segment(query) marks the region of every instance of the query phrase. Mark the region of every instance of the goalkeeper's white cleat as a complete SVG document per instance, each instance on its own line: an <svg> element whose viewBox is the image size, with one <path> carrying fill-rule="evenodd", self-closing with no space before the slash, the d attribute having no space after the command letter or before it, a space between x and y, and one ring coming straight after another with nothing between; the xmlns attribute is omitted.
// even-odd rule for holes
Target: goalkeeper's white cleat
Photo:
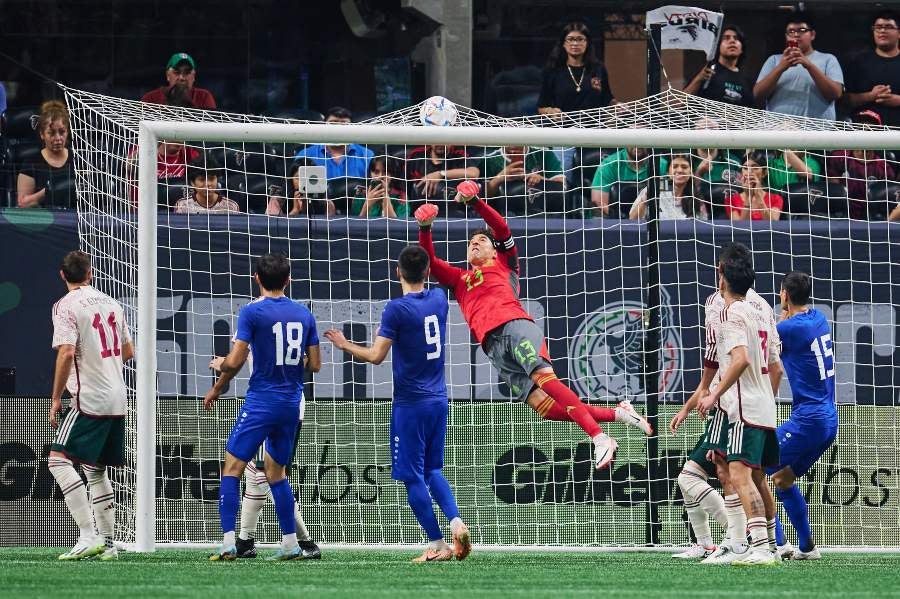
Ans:
<svg viewBox="0 0 900 599"><path fill-rule="evenodd" d="M773 552L768 549L762 548L756 548L746 551L742 558L731 562L733 566L772 566L778 564L780 561Z"/></svg>
<svg viewBox="0 0 900 599"><path fill-rule="evenodd" d="M694 560L706 558L712 554L717 550L716 546L708 547L710 548L704 547L698 544L692 544L688 549L679 553L672 554L672 558L688 560Z"/></svg>
<svg viewBox="0 0 900 599"><path fill-rule="evenodd" d="M821 560L821 554L816 546L811 551L805 552L798 550L794 551L791 559L800 561L813 560Z"/></svg>
<svg viewBox="0 0 900 599"><path fill-rule="evenodd" d="M608 467L613 461L618 445L614 439L605 433L601 433L594 438L595 460L595 469L602 470Z"/></svg>
<svg viewBox="0 0 900 599"><path fill-rule="evenodd" d="M629 400L623 400L618 403L615 412L616 421L621 422L639 429L647 436L653 435L653 428L647 419L636 411Z"/></svg>
<svg viewBox="0 0 900 599"><path fill-rule="evenodd" d="M114 546L106 547L106 548L99 558L102 561L113 561L118 560L118 549Z"/></svg>
<svg viewBox="0 0 900 599"><path fill-rule="evenodd" d="M80 537L75 546L69 551L58 556L58 560L66 561L70 561L86 559L94 556L103 553L106 548L103 540L96 537Z"/></svg>
<svg viewBox="0 0 900 599"><path fill-rule="evenodd" d="M783 560L787 560L791 559L795 552L795 548L791 544L790 542L787 542L783 545L779 545L776 549L776 556Z"/></svg>

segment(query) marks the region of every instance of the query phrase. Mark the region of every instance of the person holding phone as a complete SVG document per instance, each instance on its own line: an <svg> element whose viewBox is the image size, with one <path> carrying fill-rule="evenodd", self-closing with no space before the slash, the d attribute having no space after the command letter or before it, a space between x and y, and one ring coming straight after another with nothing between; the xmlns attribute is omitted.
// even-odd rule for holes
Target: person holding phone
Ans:
<svg viewBox="0 0 900 599"><path fill-rule="evenodd" d="M390 167L387 158L383 156L375 156L369 164L369 181L367 186L357 186L350 211L351 215L362 217L372 217L407 218L409 214L408 204L402 186L396 183L397 179L393 174L394 168Z"/></svg>
<svg viewBox="0 0 900 599"><path fill-rule="evenodd" d="M756 101L766 101L766 110L786 114L832 120L836 118L835 101L841 97L844 87L844 77L840 64L835 56L815 50L812 45L817 36L813 20L809 13L795 12L788 17L785 27L786 44L782 53L770 56L762 67L753 90Z"/></svg>

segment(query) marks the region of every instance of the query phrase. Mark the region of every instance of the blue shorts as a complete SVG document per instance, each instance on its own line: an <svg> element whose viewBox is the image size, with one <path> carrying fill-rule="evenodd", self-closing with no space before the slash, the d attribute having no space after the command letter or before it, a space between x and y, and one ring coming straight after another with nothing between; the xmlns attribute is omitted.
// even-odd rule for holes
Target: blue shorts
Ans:
<svg viewBox="0 0 900 599"><path fill-rule="evenodd" d="M805 475L834 442L837 434L837 425L831 422L809 423L799 423L789 419L780 425L776 430L780 452L780 464L776 467L767 469L767 474L773 474L784 468L790 466L797 478Z"/></svg>
<svg viewBox="0 0 900 599"><path fill-rule="evenodd" d="M262 406L257 403L252 405L245 404L239 412L237 419L226 444L226 451L243 461L248 462L254 458L259 448L265 441L265 450L278 464L286 466L291 461L295 440L297 436L299 415L299 404L271 405Z"/></svg>
<svg viewBox="0 0 900 599"><path fill-rule="evenodd" d="M411 403L396 403L392 404L391 435L392 479L406 481L424 477L426 472L433 470L439 470L443 467L448 407L446 399Z"/></svg>

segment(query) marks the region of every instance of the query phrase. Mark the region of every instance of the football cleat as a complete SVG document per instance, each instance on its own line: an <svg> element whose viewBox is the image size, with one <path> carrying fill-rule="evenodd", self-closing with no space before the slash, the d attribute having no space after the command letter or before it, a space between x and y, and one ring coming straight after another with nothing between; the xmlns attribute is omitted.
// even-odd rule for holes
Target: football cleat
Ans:
<svg viewBox="0 0 900 599"><path fill-rule="evenodd" d="M299 546L301 550L301 555L296 559L305 560L317 560L321 559L321 552L317 544L310 540L299 541Z"/></svg>
<svg viewBox="0 0 900 599"><path fill-rule="evenodd" d="M775 553L767 549L761 548L756 548L749 550L743 554L742 558L731 562L733 566L754 566L758 565L765 566L769 566L776 565L780 560L776 557Z"/></svg>
<svg viewBox="0 0 900 599"><path fill-rule="evenodd" d="M118 560L118 549L114 546L110 546L105 548L104 552L100 554L99 559L102 561L113 561Z"/></svg>
<svg viewBox="0 0 900 599"><path fill-rule="evenodd" d="M457 560L463 560L468 556L471 551L471 538L469 528L461 523L453 534L453 550Z"/></svg>
<svg viewBox="0 0 900 599"><path fill-rule="evenodd" d="M814 547L810 552L804 552L799 550L795 550L791 558L793 560L803 561L806 560L821 560L821 554L818 549L819 548Z"/></svg>
<svg viewBox="0 0 900 599"><path fill-rule="evenodd" d="M740 559L746 555L746 550L743 552L735 552L733 548L726 544L722 544L714 552L700 562L701 564L716 565L728 564Z"/></svg>
<svg viewBox="0 0 900 599"><path fill-rule="evenodd" d="M776 556L783 560L787 560L791 559L795 552L795 548L791 544L790 542L787 542L783 545L777 546L776 551Z"/></svg>
<svg viewBox="0 0 900 599"><path fill-rule="evenodd" d="M718 549L714 546L708 548L701 546L698 544L692 544L688 549L680 553L672 554L671 558L691 560L705 558L711 555Z"/></svg>
<svg viewBox="0 0 900 599"><path fill-rule="evenodd" d="M637 412L629 400L623 400L616 405L615 412L617 422L621 422L639 429L647 436L653 435L653 429L648 420Z"/></svg>
<svg viewBox="0 0 900 599"><path fill-rule="evenodd" d="M618 445L614 439L605 433L601 433L598 438L594 441L595 457L595 469L602 470L608 467L613 461Z"/></svg>
<svg viewBox="0 0 900 599"><path fill-rule="evenodd" d="M448 547L448 548L439 550L428 548L419 556L410 560L414 563L434 562L445 561L452 561L454 557L454 551Z"/></svg>
<svg viewBox="0 0 900 599"><path fill-rule="evenodd" d="M58 560L65 561L70 561L86 559L105 552L106 547L103 540L95 537L80 537L75 546L69 551L58 556Z"/></svg>
<svg viewBox="0 0 900 599"><path fill-rule="evenodd" d="M237 551L235 545L227 546L227 547L223 545L218 552L210 555L208 559L211 561L234 561L237 556Z"/></svg>
<svg viewBox="0 0 900 599"><path fill-rule="evenodd" d="M236 553L237 558L256 558L258 554L255 545L255 540L252 538L244 540L238 537L236 540Z"/></svg>
<svg viewBox="0 0 900 599"><path fill-rule="evenodd" d="M299 545L289 549L280 548L272 555L266 558L267 561L289 561L301 559L302 551Z"/></svg>

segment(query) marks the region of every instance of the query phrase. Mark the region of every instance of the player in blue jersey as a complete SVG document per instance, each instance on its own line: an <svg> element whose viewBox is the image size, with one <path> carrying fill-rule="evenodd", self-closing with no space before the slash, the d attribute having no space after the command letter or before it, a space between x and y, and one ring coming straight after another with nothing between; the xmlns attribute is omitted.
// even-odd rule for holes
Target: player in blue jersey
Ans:
<svg viewBox="0 0 900 599"><path fill-rule="evenodd" d="M392 478L402 481L406 486L409 504L430 542L423 554L412 561L419 562L465 559L471 550L470 532L460 517L456 502L448 482L442 473L448 406L448 397L444 374L446 326L448 310L448 301L443 291L436 288L426 289L424 284L429 272L429 256L423 248L412 244L400 253L397 270L403 293L402 297L393 299L385 306L379 330L371 348L349 342L339 330L331 329L324 334L337 347L366 362L380 364L393 346L392 366L394 389L391 423ZM432 499L438 504L450 523L453 541L453 549L445 542L432 506Z"/></svg>
<svg viewBox="0 0 900 599"><path fill-rule="evenodd" d="M285 296L284 291L290 276L290 263L283 254L266 254L257 259L254 277L260 289L260 298L244 307L239 314L237 331L232 349L221 365L221 375L204 399L204 405L209 411L230 381L240 370L252 349L253 369L246 397L227 442L220 489L219 507L223 536L222 548L209 558L213 561L236 559L235 531L239 497L239 480L248 462L253 459L260 447L265 444L265 470L283 537L282 546L270 560L290 560L302 557L295 529L293 492L286 477L286 466L291 459L300 411L304 374L304 354L308 355L309 368L316 372L321 364L315 320L308 309Z"/></svg>
<svg viewBox="0 0 900 599"><path fill-rule="evenodd" d="M830 326L825 316L817 310L808 306L811 290L811 280L808 274L795 271L785 275L780 290L782 313L777 327L782 343L781 359L791 387L793 408L790 418L777 428L781 459L779 466L768 469L776 488L776 493L796 530L799 542L799 551L793 551L787 546L779 520L776 534L782 556L802 560L820 559L820 554L813 540L806 501L794 480L806 474L818 459L833 443L837 435L838 421L835 399L834 364Z"/></svg>

